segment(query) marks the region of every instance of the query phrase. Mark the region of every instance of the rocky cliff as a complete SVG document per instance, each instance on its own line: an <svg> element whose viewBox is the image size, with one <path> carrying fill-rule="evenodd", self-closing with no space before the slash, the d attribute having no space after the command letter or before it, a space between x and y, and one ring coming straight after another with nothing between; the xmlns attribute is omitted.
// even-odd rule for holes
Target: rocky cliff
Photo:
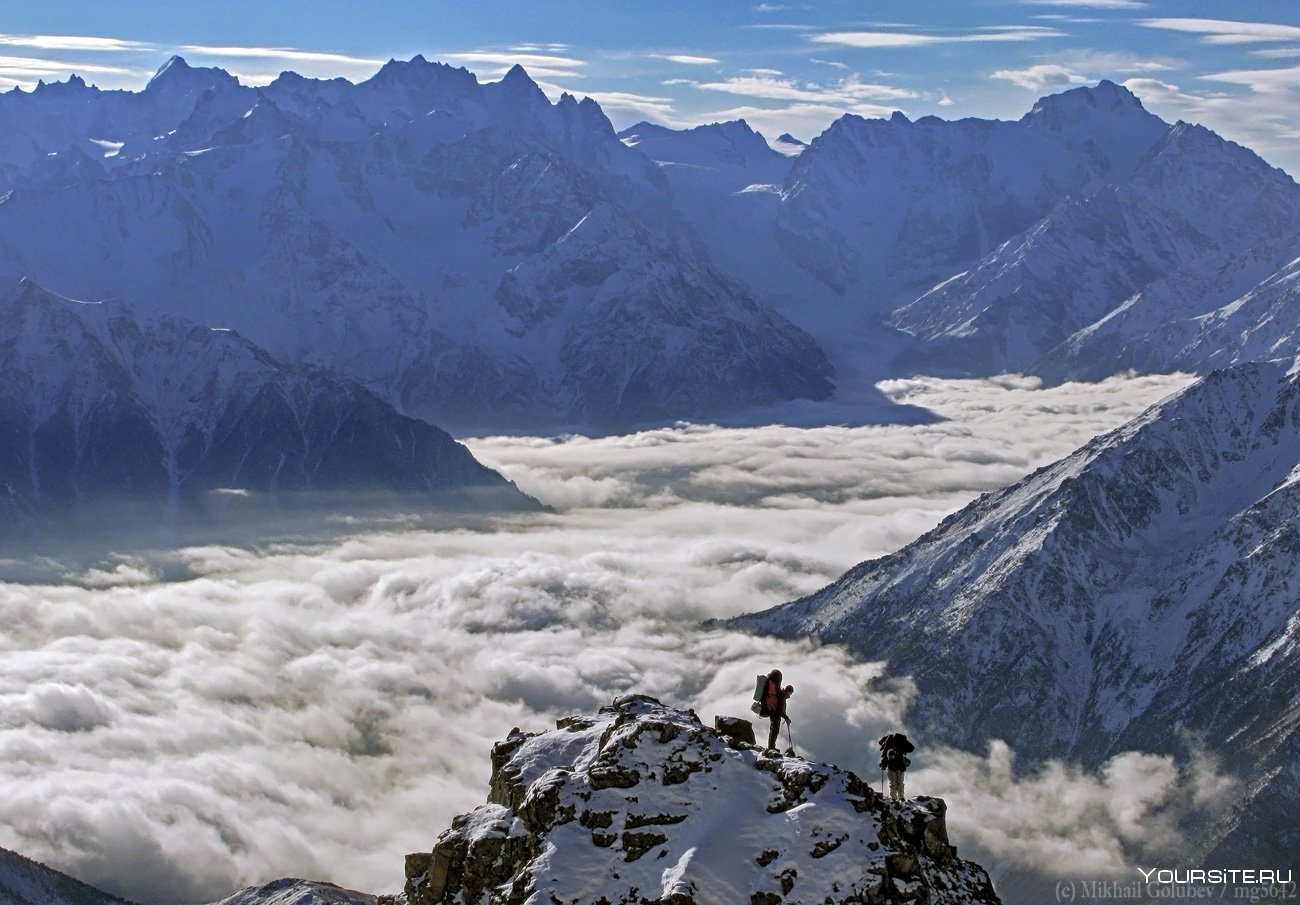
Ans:
<svg viewBox="0 0 1300 905"><path fill-rule="evenodd" d="M489 803L455 819L430 852L408 855L406 890L396 898L412 905L482 902L600 903L626 905L713 903L918 903L999 903L985 870L958 857L946 834L944 801L922 797L900 804L889 803L858 776L834 766L763 750L704 726L692 711L675 710L643 695L624 695L594 715L559 719L555 730L529 734L514 730L493 748Z"/></svg>

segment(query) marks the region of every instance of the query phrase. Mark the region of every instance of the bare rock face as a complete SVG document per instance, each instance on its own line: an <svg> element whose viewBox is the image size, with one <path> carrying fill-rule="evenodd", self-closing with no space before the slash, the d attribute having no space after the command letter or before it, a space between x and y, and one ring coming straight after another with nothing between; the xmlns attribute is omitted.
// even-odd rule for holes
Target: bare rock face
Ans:
<svg viewBox="0 0 1300 905"><path fill-rule="evenodd" d="M958 857L946 834L944 801L930 797L892 805L852 772L798 758L769 754L703 725L692 711L674 710L647 696L625 694L594 716L561 719L553 731L526 733L514 730L493 748L489 803L455 819L430 852L408 855L404 898L412 905L447 903L601 903L615 905L718 903L914 903L920 905L1000 902L984 869Z"/></svg>

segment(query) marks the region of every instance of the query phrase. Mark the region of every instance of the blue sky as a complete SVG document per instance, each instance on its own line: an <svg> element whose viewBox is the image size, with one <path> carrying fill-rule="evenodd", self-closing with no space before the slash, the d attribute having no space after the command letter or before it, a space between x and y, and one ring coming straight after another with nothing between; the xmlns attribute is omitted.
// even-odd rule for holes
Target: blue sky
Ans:
<svg viewBox="0 0 1300 905"><path fill-rule="evenodd" d="M426 57L470 68L483 81L495 80L519 61L553 98L563 91L596 97L618 128L646 119L678 128L743 117L771 139L786 131L809 140L845 111L880 117L899 109L909 116L1019 118L1040 95L1106 78L1129 85L1161 117L1200 122L1250 147L1296 176L1300 174L1300 5L1296 0L914 0L767 2L603 2L599 0L507 0L490 3L399 0L363 5L351 0L150 0L30 2L0 2L0 88L61 80L74 72L100 87L137 89L175 52L194 65L220 65L248 84L264 84L285 68L316 77L368 78L388 58Z"/></svg>

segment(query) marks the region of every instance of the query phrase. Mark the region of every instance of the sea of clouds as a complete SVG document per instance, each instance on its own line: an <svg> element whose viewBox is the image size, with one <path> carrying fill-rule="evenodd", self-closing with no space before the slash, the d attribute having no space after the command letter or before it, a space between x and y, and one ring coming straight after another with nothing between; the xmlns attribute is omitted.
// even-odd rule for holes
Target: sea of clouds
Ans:
<svg viewBox="0 0 1300 905"><path fill-rule="evenodd" d="M983 491L1000 487L1065 454L1189 382L1178 375L1042 388L1032 379L894 381L881 386L895 400L926 407L942 418L914 426L724 428L690 425L606 438L479 438L467 445L554 511L441 530L369 530L321 543L125 552L53 583L0 585L0 844L108 890L150 904L214 901L245 885L296 875L378 893L400 890L405 853L428 850L453 817L485 801L491 745L513 727L539 730L566 713L592 711L621 692L643 692L711 716L746 713L753 675L778 666L795 685L793 740L800 753L877 776L874 738L905 725L910 690L867 691L879 665L854 662L837 649L742 635L701 622L768 607L818 589L858 562L899 548ZM1061 763L1017 776L1005 744L976 755L921 743L908 791L946 797L951 835L964 856L995 860L995 871L1050 870L1063 862L1115 874L1139 846L1176 846L1178 809L1210 805L1227 790L1210 765L1195 770L1135 751L1091 774Z"/></svg>

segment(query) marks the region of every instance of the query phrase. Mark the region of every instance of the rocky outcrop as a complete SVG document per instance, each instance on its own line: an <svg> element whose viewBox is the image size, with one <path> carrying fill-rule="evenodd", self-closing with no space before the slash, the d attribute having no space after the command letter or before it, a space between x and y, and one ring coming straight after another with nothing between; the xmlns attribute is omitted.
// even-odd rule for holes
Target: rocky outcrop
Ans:
<svg viewBox="0 0 1300 905"><path fill-rule="evenodd" d="M985 870L958 857L946 834L944 801L923 796L901 805L888 803L858 776L831 765L767 752L704 726L692 711L675 710L643 695L624 695L594 715L563 718L551 732L525 733L515 729L493 748L489 803L455 819L430 852L408 855L404 898L412 905L451 903L598 903L628 905L711 903L917 903L999 902Z"/></svg>

